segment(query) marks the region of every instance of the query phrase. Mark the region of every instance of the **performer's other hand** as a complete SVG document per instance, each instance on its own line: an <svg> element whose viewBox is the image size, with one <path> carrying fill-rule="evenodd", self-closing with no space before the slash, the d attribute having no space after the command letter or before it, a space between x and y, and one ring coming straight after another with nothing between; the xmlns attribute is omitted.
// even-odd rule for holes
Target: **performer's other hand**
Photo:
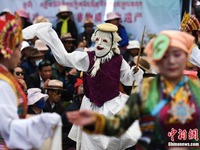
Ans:
<svg viewBox="0 0 200 150"><path fill-rule="evenodd" d="M96 116L94 112L93 111L85 110L81 110L79 111L75 111L67 112L66 115L68 119L68 121L76 125L83 126L87 125L94 124L96 120Z"/></svg>

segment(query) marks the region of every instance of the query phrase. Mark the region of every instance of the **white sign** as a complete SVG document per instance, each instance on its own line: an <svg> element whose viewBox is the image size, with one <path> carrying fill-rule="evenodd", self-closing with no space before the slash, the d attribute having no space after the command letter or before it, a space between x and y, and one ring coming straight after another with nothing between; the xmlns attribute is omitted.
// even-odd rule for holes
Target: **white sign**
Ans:
<svg viewBox="0 0 200 150"><path fill-rule="evenodd" d="M180 1L172 0L115 0L113 4L113 11L117 12L121 17L121 24L125 27L130 39L136 39L140 40L142 35L143 28L146 26L146 31L145 35L146 37L150 34L155 34L162 30L168 29L172 29L174 30L178 29L181 21L180 19L181 13ZM20 8L24 8L29 15L31 20L32 20L39 15L45 16L46 17L53 22L56 18L57 11L60 5L67 5L73 13L73 17L79 32L84 31L82 26L85 18L92 18L95 24L98 24L104 22L104 18L106 9L106 3L109 4L109 0L108 3L104 0L5 0L1 2L0 8L1 12L4 8L9 8L13 12Z"/></svg>

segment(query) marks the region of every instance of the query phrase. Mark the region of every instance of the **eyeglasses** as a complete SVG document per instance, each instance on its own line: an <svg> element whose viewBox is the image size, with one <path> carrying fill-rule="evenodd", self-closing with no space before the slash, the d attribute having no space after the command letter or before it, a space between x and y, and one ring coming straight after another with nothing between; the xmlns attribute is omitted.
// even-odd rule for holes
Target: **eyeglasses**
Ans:
<svg viewBox="0 0 200 150"><path fill-rule="evenodd" d="M15 73L17 76L21 76L19 75L24 76L24 72L17 72Z"/></svg>
<svg viewBox="0 0 200 150"><path fill-rule="evenodd" d="M61 94L61 91L59 90L54 90L54 93L58 94L57 95Z"/></svg>

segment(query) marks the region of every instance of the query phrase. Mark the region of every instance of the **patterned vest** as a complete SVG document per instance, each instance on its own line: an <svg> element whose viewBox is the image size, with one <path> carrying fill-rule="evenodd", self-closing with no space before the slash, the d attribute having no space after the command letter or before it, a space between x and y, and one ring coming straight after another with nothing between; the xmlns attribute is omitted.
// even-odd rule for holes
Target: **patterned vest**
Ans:
<svg viewBox="0 0 200 150"><path fill-rule="evenodd" d="M84 74L83 79L84 85L84 89L85 95L89 98L91 102L93 102L96 106L101 107L105 102L110 100L119 95L120 74L120 70L122 62L122 56L120 55L114 55L111 60L107 61L100 65L100 69L98 70L96 76L92 78L90 74L94 63L95 52L93 50L92 52L88 52L89 60L90 60L89 71L85 73Z"/></svg>
<svg viewBox="0 0 200 150"><path fill-rule="evenodd" d="M18 114L20 118L24 118L26 117L27 105L27 98L24 92L19 84L12 74L6 70L1 66L0 67L0 80L2 80L8 83L12 88L16 95L16 99L18 100ZM0 134L0 149L6 150L9 148L7 148L5 143L3 139Z"/></svg>

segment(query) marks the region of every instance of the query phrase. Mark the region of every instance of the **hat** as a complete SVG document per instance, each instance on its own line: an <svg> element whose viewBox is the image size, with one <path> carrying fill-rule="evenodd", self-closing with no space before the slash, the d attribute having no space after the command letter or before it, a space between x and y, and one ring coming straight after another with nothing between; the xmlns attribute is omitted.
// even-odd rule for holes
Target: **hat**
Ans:
<svg viewBox="0 0 200 150"><path fill-rule="evenodd" d="M67 5L61 5L58 10L58 12L56 16L58 17L60 14L60 13L65 12L72 13L69 9Z"/></svg>
<svg viewBox="0 0 200 150"><path fill-rule="evenodd" d="M49 80L48 84L46 88L46 89L59 90L64 90L63 87L63 82L59 81L60 80L52 79L54 80Z"/></svg>
<svg viewBox="0 0 200 150"><path fill-rule="evenodd" d="M109 23L105 23L97 25L97 28L102 31L111 32L115 32L119 29L118 28L116 25Z"/></svg>
<svg viewBox="0 0 200 150"><path fill-rule="evenodd" d="M107 21L117 19L121 19L121 18L118 14L114 12L111 12L106 15L107 17L105 18L108 18L104 21Z"/></svg>
<svg viewBox="0 0 200 150"><path fill-rule="evenodd" d="M167 50L169 46L175 47L181 50L182 50L188 54L189 54L193 46L194 42L194 37L191 35L185 32L178 31L172 30L163 30L165 31L161 31L158 36L150 41L145 48L144 52L148 55L147 56L155 61L157 61L161 60Z"/></svg>
<svg viewBox="0 0 200 150"><path fill-rule="evenodd" d="M28 18L28 15L24 9L20 9L16 11L19 16L21 17Z"/></svg>
<svg viewBox="0 0 200 150"><path fill-rule="evenodd" d="M185 13L183 17L180 29L182 31L190 32L194 30L200 30L200 25L198 19L194 16L190 15L189 13Z"/></svg>
<svg viewBox="0 0 200 150"><path fill-rule="evenodd" d="M143 56L140 56L138 64L140 68L141 67L144 71L145 69L145 73L153 73L151 71L151 67L149 62L147 61L147 57ZM137 64L138 56L135 56L134 59L134 63Z"/></svg>
<svg viewBox="0 0 200 150"><path fill-rule="evenodd" d="M5 8L0 12L0 16L6 13L10 13L11 15L11 13L10 9L6 8Z"/></svg>
<svg viewBox="0 0 200 150"><path fill-rule="evenodd" d="M71 33L68 33L61 35L61 38L60 36L61 41L74 41L76 39L72 38L72 37Z"/></svg>
<svg viewBox="0 0 200 150"><path fill-rule="evenodd" d="M48 51L49 49L46 45L45 43L40 40L36 40L35 43L35 44L34 48L38 49L40 51Z"/></svg>
<svg viewBox="0 0 200 150"><path fill-rule="evenodd" d="M40 57L44 56L44 54L38 50L37 49L33 49L33 51L31 51L30 58L33 58Z"/></svg>
<svg viewBox="0 0 200 150"><path fill-rule="evenodd" d="M16 47L21 45L22 39L22 29L20 19L18 15L17 14L13 15L9 13L5 14L0 17L0 51L0 55L3 55L4 58L10 58L11 55L16 48Z"/></svg>
<svg viewBox="0 0 200 150"><path fill-rule="evenodd" d="M49 20L43 16L39 16L35 18L33 22L33 24L44 22L49 22Z"/></svg>
<svg viewBox="0 0 200 150"><path fill-rule="evenodd" d="M21 53L25 48L30 47L31 47L29 43L27 41L23 41L22 44L22 46L20 50L21 50Z"/></svg>
<svg viewBox="0 0 200 150"><path fill-rule="evenodd" d="M135 49L135 48L139 49L140 48L140 44L139 41L135 40L131 40L133 41L129 41L129 43L127 47L127 49Z"/></svg>
<svg viewBox="0 0 200 150"><path fill-rule="evenodd" d="M79 86L83 84L83 80L79 78L77 78L77 80L75 84L74 83L74 88L75 88L77 95L79 91L80 93L79 88Z"/></svg>
<svg viewBox="0 0 200 150"><path fill-rule="evenodd" d="M37 88L31 88L27 90L28 97L27 95L28 99L28 105L33 105L34 104L41 99L44 98L44 100L47 100L49 96L46 94L41 93L41 89Z"/></svg>
<svg viewBox="0 0 200 150"><path fill-rule="evenodd" d="M94 24L92 20L93 19L87 18L84 20L84 27L89 26L94 26Z"/></svg>

